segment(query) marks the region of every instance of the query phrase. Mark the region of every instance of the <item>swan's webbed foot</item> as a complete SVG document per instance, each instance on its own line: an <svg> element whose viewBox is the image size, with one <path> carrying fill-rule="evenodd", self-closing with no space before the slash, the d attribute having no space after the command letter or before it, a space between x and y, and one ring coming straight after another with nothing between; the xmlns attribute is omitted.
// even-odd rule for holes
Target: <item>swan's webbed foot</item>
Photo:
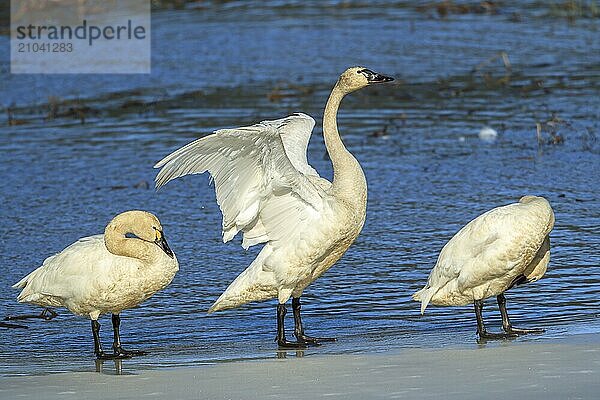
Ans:
<svg viewBox="0 0 600 400"><path fill-rule="evenodd" d="M130 358L134 356L140 356L147 355L149 352L138 350L128 350L124 349L121 345L120 334L119 330L120 328L120 318L119 314L112 314L112 320L114 337L114 341L112 346L114 352L115 358Z"/></svg>
<svg viewBox="0 0 600 400"><path fill-rule="evenodd" d="M476 316L477 322L477 332L479 339L484 340L502 340L513 339L517 337L518 335L514 333L507 332L503 333L492 333L487 331L484 323L482 314L483 308L483 300L474 300L474 308Z"/></svg>
<svg viewBox="0 0 600 400"><path fill-rule="evenodd" d="M310 345L318 346L325 342L334 342L338 340L332 337L313 337L305 334L301 316L301 307L300 298L293 297L292 300L292 306L294 317L295 325L294 334L298 341L298 342L303 343Z"/></svg>
<svg viewBox="0 0 600 400"><path fill-rule="evenodd" d="M482 332L478 331L477 333L480 339L487 340L505 340L514 339L518 337L518 335L514 333L495 333L484 331Z"/></svg>
<svg viewBox="0 0 600 400"><path fill-rule="evenodd" d="M15 320L21 320L38 318L48 321L56 317L59 314L53 310L49 308L45 308L38 314L29 314L23 315L7 316L3 319L6 321Z"/></svg>
<svg viewBox="0 0 600 400"><path fill-rule="evenodd" d="M120 346L114 347L116 346L113 346L114 354L119 356L123 356L123 358L130 358L136 356L143 356L149 354L148 352L140 350L127 350Z"/></svg>
<svg viewBox="0 0 600 400"><path fill-rule="evenodd" d="M101 350L96 352L95 352L97 361L98 360L108 360L123 359L127 359L133 357L130 355L114 353L107 353Z"/></svg>
<svg viewBox="0 0 600 400"><path fill-rule="evenodd" d="M295 334L296 337L300 343L306 343L306 344L319 346L323 342L333 342L337 341L337 339L332 337L313 337L303 334Z"/></svg>
<svg viewBox="0 0 600 400"><path fill-rule="evenodd" d="M517 335L534 334L540 334L545 332L545 330L540 328L535 328L525 329L513 327L510 320L506 307L506 299L503 293L497 296L497 300L501 314L502 318L503 328L506 333L511 334Z"/></svg>
<svg viewBox="0 0 600 400"><path fill-rule="evenodd" d="M141 356L149 354L145 351L133 350L126 350L119 346L115 348L113 345L113 352L111 353L104 352L101 348L95 350L96 358L99 360L110 360L123 359L127 359L131 358L135 356Z"/></svg>
<svg viewBox="0 0 600 400"><path fill-rule="evenodd" d="M285 316L287 312L285 304L277 304L277 335L275 340L278 345L279 349L294 349L299 350L306 349L307 347L306 343L289 341L286 338L284 324Z"/></svg>
<svg viewBox="0 0 600 400"><path fill-rule="evenodd" d="M334 342L338 339L331 337L314 337L305 335L301 317L301 306L299 298L292 298L292 306L295 324L294 335L298 341L294 342L288 341L285 336L284 321L285 315L287 311L284 304L278 304L277 309L277 334L276 341L280 349L305 349L309 346L320 346L324 342Z"/></svg>
<svg viewBox="0 0 600 400"><path fill-rule="evenodd" d="M296 341L289 341L284 337L285 338L281 338L277 337L276 340L279 349L283 349L288 350L286 349L302 350L307 349L308 346L304 343L299 341L295 342Z"/></svg>
<svg viewBox="0 0 600 400"><path fill-rule="evenodd" d="M113 353L108 353L103 351L99 335L100 325L97 320L92 320L91 323L94 340L94 351L97 360L104 360L127 359L134 356L147 354L146 352L133 350L126 350L121 347L120 343L119 328L120 320L118 316L113 315L113 324L115 341L113 344Z"/></svg>
<svg viewBox="0 0 600 400"><path fill-rule="evenodd" d="M539 328L531 328L525 329L513 327L512 326L507 329L505 329L506 332L510 334L520 335L533 334L541 334L545 332L545 329Z"/></svg>

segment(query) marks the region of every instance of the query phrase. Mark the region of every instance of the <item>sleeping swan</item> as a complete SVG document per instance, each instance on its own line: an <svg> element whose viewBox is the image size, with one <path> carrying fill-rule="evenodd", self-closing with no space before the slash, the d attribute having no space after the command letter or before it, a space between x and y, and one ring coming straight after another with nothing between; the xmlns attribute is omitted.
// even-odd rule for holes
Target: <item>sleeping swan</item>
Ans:
<svg viewBox="0 0 600 400"><path fill-rule="evenodd" d="M532 196L524 196L516 203L492 209L471 221L464 227L444 246L424 288L414 294L413 299L421 302L421 314L425 311L428 304L458 306L473 303L477 320L477 333L481 339L505 338L528 333L543 333L543 329L520 329L512 326L507 313L504 292L516 285L535 282L545 274L550 259L550 247L549 234L554 225L554 213L548 201L542 197ZM502 317L504 333L490 333L486 331L482 316L483 300L496 295Z"/></svg>
<svg viewBox="0 0 600 400"><path fill-rule="evenodd" d="M29 303L45 307L66 307L73 313L90 319L94 341L94 351L98 359L128 358L134 355L144 355L141 351L129 351L122 348L119 334L120 312L138 305L158 291L169 285L179 268L177 259L169 247L163 233L161 224L156 216L146 211L128 211L115 216L106 227L104 234L81 238L57 254L47 258L42 265L12 287L23 289L17 298L19 302ZM114 333L113 354L105 353L102 348L99 335L100 325L97 318L104 313L111 313Z"/></svg>

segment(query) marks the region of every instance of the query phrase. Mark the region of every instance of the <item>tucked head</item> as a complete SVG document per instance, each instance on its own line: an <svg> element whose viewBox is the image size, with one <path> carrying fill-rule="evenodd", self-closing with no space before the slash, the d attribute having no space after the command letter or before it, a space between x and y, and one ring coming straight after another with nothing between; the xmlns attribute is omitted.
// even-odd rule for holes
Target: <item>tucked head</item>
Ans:
<svg viewBox="0 0 600 400"><path fill-rule="evenodd" d="M526 196L521 197L519 201L521 203L529 203L539 198L536 196L528 195L524 195Z"/></svg>
<svg viewBox="0 0 600 400"><path fill-rule="evenodd" d="M382 75L364 67L357 66L355 67L348 68L340 77L337 84L346 94L372 84L383 83L393 81L394 79L390 77Z"/></svg>
<svg viewBox="0 0 600 400"><path fill-rule="evenodd" d="M163 229L161 224L157 217L151 213L145 211L135 210L127 211L115 216L107 226L106 233L110 230L115 231L123 235L130 233L134 235L141 240L154 243L160 247L168 256L173 257L173 254L167 243L163 233Z"/></svg>

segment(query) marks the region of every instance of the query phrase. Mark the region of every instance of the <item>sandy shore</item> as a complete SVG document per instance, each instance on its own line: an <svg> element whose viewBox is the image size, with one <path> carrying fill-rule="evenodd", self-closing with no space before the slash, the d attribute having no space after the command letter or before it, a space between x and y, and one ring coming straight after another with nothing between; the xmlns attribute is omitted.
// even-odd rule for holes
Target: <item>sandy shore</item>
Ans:
<svg viewBox="0 0 600 400"><path fill-rule="evenodd" d="M308 399L312 398L367 399L387 398L504 399L596 399L600 392L600 335L576 335L564 339L490 344L473 349L409 349L387 353L348 355L297 357L291 352L286 359L234 362L206 366L138 371L134 374L120 376L96 373L69 373L38 376L10 377L0 378L0 399L137 399L141 398L176 399Z"/></svg>

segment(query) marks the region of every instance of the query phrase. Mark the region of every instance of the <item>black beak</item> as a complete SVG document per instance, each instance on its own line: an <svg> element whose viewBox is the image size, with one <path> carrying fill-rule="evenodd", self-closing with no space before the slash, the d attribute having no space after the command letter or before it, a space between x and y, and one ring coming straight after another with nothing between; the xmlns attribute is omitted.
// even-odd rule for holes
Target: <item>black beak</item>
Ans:
<svg viewBox="0 0 600 400"><path fill-rule="evenodd" d="M382 83L389 82L394 80L394 78L382 75L378 73L374 73L374 74L367 77L367 80L369 84L378 83Z"/></svg>
<svg viewBox="0 0 600 400"><path fill-rule="evenodd" d="M161 238L155 240L155 244L159 246L169 257L174 258L174 255L167 242L165 238L164 234L161 234Z"/></svg>
<svg viewBox="0 0 600 400"><path fill-rule="evenodd" d="M362 74L366 77L368 84L381 83L389 82L394 80L394 78L382 75L366 68L357 71Z"/></svg>

